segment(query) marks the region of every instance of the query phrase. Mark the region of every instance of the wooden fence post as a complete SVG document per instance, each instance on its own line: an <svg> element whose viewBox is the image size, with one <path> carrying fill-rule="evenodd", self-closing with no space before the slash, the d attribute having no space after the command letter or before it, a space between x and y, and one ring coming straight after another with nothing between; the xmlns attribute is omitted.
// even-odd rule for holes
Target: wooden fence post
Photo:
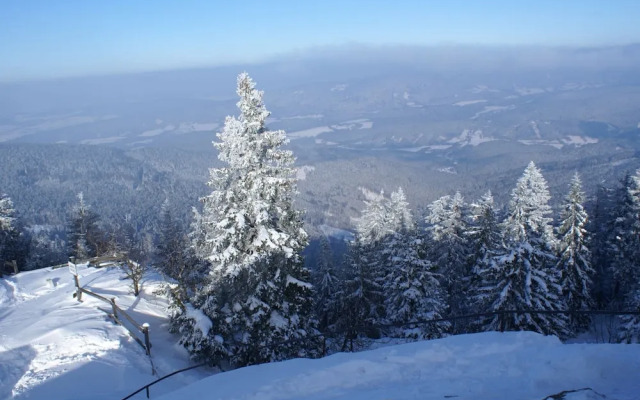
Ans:
<svg viewBox="0 0 640 400"><path fill-rule="evenodd" d="M82 290L79 284L79 279L77 275L74 275L74 280L76 288L76 297L79 302L83 301L82 300Z"/></svg>
<svg viewBox="0 0 640 400"><path fill-rule="evenodd" d="M19 270L18 269L17 262L16 260L12 260L11 263L12 267L13 265L14 274L18 274Z"/></svg>
<svg viewBox="0 0 640 400"><path fill-rule="evenodd" d="M146 350L146 354L150 357L150 351L151 345L149 335L149 324L147 323L143 323L142 328L142 329L144 336Z"/></svg>
<svg viewBox="0 0 640 400"><path fill-rule="evenodd" d="M117 313L116 297L112 297L111 300L113 315L115 320L118 321L119 319Z"/></svg>

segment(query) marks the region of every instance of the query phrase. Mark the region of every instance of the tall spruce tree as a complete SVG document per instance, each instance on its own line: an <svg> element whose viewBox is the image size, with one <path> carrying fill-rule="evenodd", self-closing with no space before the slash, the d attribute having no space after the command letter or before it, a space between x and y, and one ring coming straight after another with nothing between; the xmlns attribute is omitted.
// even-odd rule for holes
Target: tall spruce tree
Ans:
<svg viewBox="0 0 640 400"><path fill-rule="evenodd" d="M315 268L312 275L315 289L315 300L316 314L318 318L320 331L325 331L334 324L338 308L338 303L337 295L339 288L339 282L340 278L333 262L333 255L329 241L325 235L320 238L320 248L317 256Z"/></svg>
<svg viewBox="0 0 640 400"><path fill-rule="evenodd" d="M403 190L400 188L391 194L390 210L391 220L394 224L394 231L384 238L381 247L384 270L383 290L386 319L393 327L388 331L391 336L419 339L427 339L439 337L449 328L449 324L421 324L411 325L411 322L442 318L446 309L438 278L431 263L420 254L421 244Z"/></svg>
<svg viewBox="0 0 640 400"><path fill-rule="evenodd" d="M614 270L614 277L623 298L623 305L626 310L640 311L640 169L632 176L628 175L626 179L626 191L623 203L624 208L621 217L625 219L619 224L625 228L617 233L626 235L622 237L618 236L618 245L621 252L617 265L620 269ZM625 315L620 317L619 339L624 342L631 343L640 343L640 316Z"/></svg>
<svg viewBox="0 0 640 400"><path fill-rule="evenodd" d="M317 348L310 338L314 335L316 323L312 316L312 289L308 270L304 267L301 253L308 240L302 225L301 213L294 208L293 203L296 187L293 153L282 148L287 142L284 131L269 131L265 124L269 114L262 101L263 93L257 90L248 73L238 75L237 86L239 118L227 117L224 128L214 145L226 167L211 169L209 185L214 191L202 199L203 207L193 238L197 247L196 252L211 264L208 280L175 316L174 323L183 336L182 341L195 356L213 363L228 361L233 367L313 354Z"/></svg>
<svg viewBox="0 0 640 400"><path fill-rule="evenodd" d="M595 272L591 265L586 226L588 222L588 216L583 206L584 196L581 179L576 172L571 182L569 192L565 199L561 216L562 220L558 228L559 242L558 250L559 258L557 268L560 273L560 283L562 287L562 293L568 310L587 310L592 308L593 304L591 293L592 277ZM585 314L575 314L570 316L570 327L575 332L587 329L591 319Z"/></svg>
<svg viewBox="0 0 640 400"><path fill-rule="evenodd" d="M463 315L467 310L466 294L467 290L467 279L470 274L468 264L468 246L465 234L467 227L465 212L466 206L460 193L456 192L454 196L444 196L429 205L429 212L426 217L427 229L427 255L441 277L441 285L445 289L449 315Z"/></svg>
<svg viewBox="0 0 640 400"><path fill-rule="evenodd" d="M469 260L470 268L469 289L469 312L478 313L488 311L491 299L491 284L487 279L492 273L494 258L501 247L502 241L501 233L493 196L489 190L475 203L471 204L471 211L470 224L467 235L471 251Z"/></svg>
<svg viewBox="0 0 640 400"><path fill-rule="evenodd" d="M340 300L339 317L337 321L336 328L345 335L344 349L348 340L350 344L359 336L377 337L381 334L377 326L384 322L385 315L382 286L384 276L381 246L383 239L390 234L393 230L389 223L391 219L389 201L382 193L364 192L366 198L361 217L356 222L356 236L354 241L350 243L344 266L344 278L340 290Z"/></svg>
<svg viewBox="0 0 640 400"><path fill-rule="evenodd" d="M16 234L16 228L15 224L16 220L15 215L15 210L13 206L13 203L8 195L0 194L0 277L4 268L4 262L11 260L9 255L13 240Z"/></svg>
<svg viewBox="0 0 640 400"><path fill-rule="evenodd" d="M640 278L640 170L634 175L627 173L615 194L616 199L613 214L612 226L607 243L607 252L610 257L609 263L610 275L612 279L611 290L612 307L616 309L623 309L629 297L633 295L636 283Z"/></svg>
<svg viewBox="0 0 640 400"><path fill-rule="evenodd" d="M588 226L592 253L591 258L595 272L593 290L593 298L597 308L604 309L611 306L612 300L612 280L610 264L613 257L612 250L609 243L613 230L614 200L614 190L603 185L600 185L597 192L594 206L591 213L592 217Z"/></svg>
<svg viewBox="0 0 640 400"><path fill-rule="evenodd" d="M78 203L74 205L68 222L67 243L69 256L74 257L79 260L81 260L100 255L106 250L106 240L104 234L98 225L99 217L90 207L85 201L84 194L81 192L77 194Z"/></svg>
<svg viewBox="0 0 640 400"><path fill-rule="evenodd" d="M640 316L636 315L625 315L619 317L620 321L618 333L618 341L625 343L640 343ZM640 312L640 285L637 285L629 294L626 300L626 309L629 311L633 311Z"/></svg>
<svg viewBox="0 0 640 400"><path fill-rule="evenodd" d="M551 209L548 203L550 198L546 182L538 168L531 162L528 166L512 191L508 214L503 226L504 246L494 260L490 271L491 311L532 310L547 311L563 309L562 289L559 283L559 274L556 268L557 260L555 254L556 243L553 234L550 215ZM489 321L485 328L491 330L528 330L561 336L568 334L567 319L562 315L526 313L520 312L497 316Z"/></svg>

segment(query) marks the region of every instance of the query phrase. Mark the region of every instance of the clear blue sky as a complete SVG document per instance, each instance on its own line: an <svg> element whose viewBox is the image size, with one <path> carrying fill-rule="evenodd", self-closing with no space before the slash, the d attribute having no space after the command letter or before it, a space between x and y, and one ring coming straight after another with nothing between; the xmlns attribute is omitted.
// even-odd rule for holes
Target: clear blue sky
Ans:
<svg viewBox="0 0 640 400"><path fill-rule="evenodd" d="M596 46L640 42L640 0L414 0L355 1L343 0L309 0L287 1L269 0L181 1L147 0L0 0L0 81L5 81L216 65L260 60L280 54L314 47L353 43L372 44L407 44L412 45L455 44Z"/></svg>

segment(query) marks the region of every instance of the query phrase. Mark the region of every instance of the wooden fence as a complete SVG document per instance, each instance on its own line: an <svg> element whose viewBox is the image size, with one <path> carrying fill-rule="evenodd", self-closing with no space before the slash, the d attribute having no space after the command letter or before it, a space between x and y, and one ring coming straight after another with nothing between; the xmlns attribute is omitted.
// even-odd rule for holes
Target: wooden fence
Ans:
<svg viewBox="0 0 640 400"><path fill-rule="evenodd" d="M149 336L149 325L146 323L140 324L136 321L126 312L116 304L116 297L109 299L80 286L79 282L79 278L77 274L73 274L76 290L74 297L81 303L83 293L98 299L111 305L112 312L110 315L116 323L126 328L131 334L134 339L144 348L147 355L150 356L151 344ZM137 335L142 334L142 339ZM129 323L125 325L124 320Z"/></svg>

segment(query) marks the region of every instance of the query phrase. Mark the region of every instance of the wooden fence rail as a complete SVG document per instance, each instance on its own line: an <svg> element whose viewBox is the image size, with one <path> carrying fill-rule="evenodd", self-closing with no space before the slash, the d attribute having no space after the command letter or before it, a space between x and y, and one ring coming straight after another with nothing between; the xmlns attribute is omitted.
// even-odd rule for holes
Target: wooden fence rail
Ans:
<svg viewBox="0 0 640 400"><path fill-rule="evenodd" d="M82 295L83 293L98 299L111 305L112 313L111 315L115 322L124 327L129 331L134 339L144 348L147 355L150 356L151 343L149 336L149 325L146 323L140 324L121 308L116 303L116 297L109 299L80 286L78 275L74 274L74 280L76 288L76 293L74 293L74 297L80 302L82 301ZM121 315L134 328L133 330L128 324L124 324ZM138 337L138 333L142 333L143 337L142 340Z"/></svg>

